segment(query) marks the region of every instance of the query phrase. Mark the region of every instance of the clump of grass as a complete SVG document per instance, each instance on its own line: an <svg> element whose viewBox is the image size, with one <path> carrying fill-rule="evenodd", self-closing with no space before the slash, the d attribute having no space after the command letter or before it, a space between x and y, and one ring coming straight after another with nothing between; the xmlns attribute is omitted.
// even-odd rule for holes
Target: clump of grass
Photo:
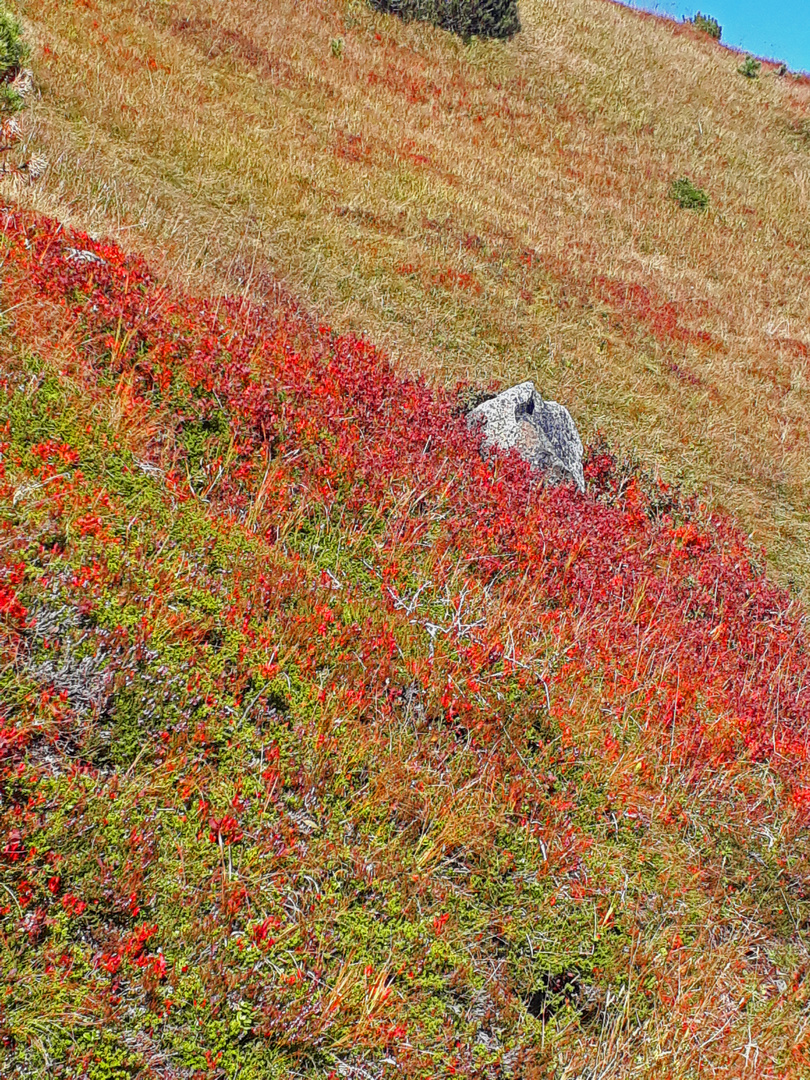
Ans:
<svg viewBox="0 0 810 1080"><path fill-rule="evenodd" d="M710 16L706 16L698 11L690 21L695 28L715 39L715 40L720 41L722 33L722 29L718 21L714 18Z"/></svg>
<svg viewBox="0 0 810 1080"><path fill-rule="evenodd" d="M794 143L798 149L810 149L810 119L798 119L791 121L785 121L781 122L780 127Z"/></svg>
<svg viewBox="0 0 810 1080"><path fill-rule="evenodd" d="M749 55L741 65L737 69L738 73L749 79L755 79L759 77L761 67L761 63Z"/></svg>
<svg viewBox="0 0 810 1080"><path fill-rule="evenodd" d="M698 187L688 177L682 177L673 181L670 188L669 195L681 208L704 211L709 207L709 196L704 190Z"/></svg>
<svg viewBox="0 0 810 1080"><path fill-rule="evenodd" d="M509 38L520 32L521 27L516 0L370 0L373 7L380 11L397 15L406 20L423 20L464 37L477 36L496 38Z"/></svg>

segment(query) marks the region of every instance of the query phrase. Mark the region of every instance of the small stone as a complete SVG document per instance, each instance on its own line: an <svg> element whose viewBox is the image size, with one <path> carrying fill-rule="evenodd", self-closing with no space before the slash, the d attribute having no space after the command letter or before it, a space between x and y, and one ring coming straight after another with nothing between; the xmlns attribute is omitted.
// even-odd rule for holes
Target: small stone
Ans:
<svg viewBox="0 0 810 1080"><path fill-rule="evenodd" d="M70 262L79 263L87 263L104 264L105 260L90 250L71 248L66 248L66 260Z"/></svg>
<svg viewBox="0 0 810 1080"><path fill-rule="evenodd" d="M581 491L585 490L583 467L583 445L571 415L565 407L553 401L544 401L530 380L511 388L478 406L468 414L468 423L471 427L484 423L484 446L507 450L516 449L520 455L554 482L573 480Z"/></svg>
<svg viewBox="0 0 810 1080"><path fill-rule="evenodd" d="M29 181L33 182L41 178L48 168L48 160L40 155L35 155L19 168L27 173Z"/></svg>

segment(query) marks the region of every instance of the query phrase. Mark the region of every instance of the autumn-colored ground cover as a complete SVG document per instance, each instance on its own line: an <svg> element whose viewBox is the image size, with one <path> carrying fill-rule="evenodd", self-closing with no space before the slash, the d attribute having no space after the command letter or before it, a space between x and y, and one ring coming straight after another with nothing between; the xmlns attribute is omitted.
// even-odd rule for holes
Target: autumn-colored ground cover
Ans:
<svg viewBox="0 0 810 1080"><path fill-rule="evenodd" d="M810 683L803 613L765 577L759 559L728 521L618 460L598 440L588 449L588 494L539 486L518 459L483 460L462 416L466 390L440 391L398 374L366 340L332 333L286 300L272 308L166 292L139 259L29 213L3 211L0 427L0 1071L4 1076L123 1077L802 1077L810 1067L807 970Z"/></svg>
<svg viewBox="0 0 810 1080"><path fill-rule="evenodd" d="M810 580L810 507L807 302L810 205L810 83L765 62L756 80L738 75L740 56L692 28L600 0L520 0L522 32L509 42L463 41L430 27L376 14L361 0L20 0L40 95L31 107L27 139L52 165L42 180L12 197L146 254L161 277L259 297L281 281L318 316L340 330L366 333L406 371L422 370L435 383L533 378L545 395L567 403L587 436L600 427L654 470L734 512L787 584L804 594ZM710 197L707 213L683 210L668 196L673 180L687 176Z"/></svg>

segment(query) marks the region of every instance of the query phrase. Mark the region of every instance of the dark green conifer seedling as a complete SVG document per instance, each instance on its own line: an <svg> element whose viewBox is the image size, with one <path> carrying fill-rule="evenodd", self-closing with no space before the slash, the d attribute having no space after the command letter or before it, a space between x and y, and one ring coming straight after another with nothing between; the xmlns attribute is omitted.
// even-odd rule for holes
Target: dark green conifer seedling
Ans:
<svg viewBox="0 0 810 1080"><path fill-rule="evenodd" d="M671 185L669 195L682 209L706 210L709 205L709 198L707 193L698 187L686 176L673 181Z"/></svg>
<svg viewBox="0 0 810 1080"><path fill-rule="evenodd" d="M30 50L22 38L22 33L20 23L8 9L0 4L0 78L5 80L17 73L28 56Z"/></svg>
<svg viewBox="0 0 810 1080"><path fill-rule="evenodd" d="M761 67L761 63L749 55L743 63L737 69L738 73L750 79L754 79L758 78Z"/></svg>
<svg viewBox="0 0 810 1080"><path fill-rule="evenodd" d="M18 74L29 53L28 45L23 41L20 23L9 10L0 3L0 114L14 113L20 111L24 105L23 98L11 82Z"/></svg>
<svg viewBox="0 0 810 1080"><path fill-rule="evenodd" d="M695 16L689 21L698 29L718 41L721 39L722 29L718 21L714 18L710 16L706 16L698 11Z"/></svg>

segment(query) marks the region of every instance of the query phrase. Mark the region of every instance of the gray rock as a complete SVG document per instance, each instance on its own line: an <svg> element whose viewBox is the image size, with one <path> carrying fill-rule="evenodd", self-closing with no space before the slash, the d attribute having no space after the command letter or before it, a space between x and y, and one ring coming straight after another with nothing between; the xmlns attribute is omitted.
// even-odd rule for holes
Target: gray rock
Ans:
<svg viewBox="0 0 810 1080"><path fill-rule="evenodd" d="M511 388L478 406L468 414L468 423L471 427L484 424L484 446L508 450L515 449L537 469L543 471L552 482L573 480L581 491L585 490L583 467L583 446L572 417L566 408L554 401L544 401L530 380Z"/></svg>
<svg viewBox="0 0 810 1080"><path fill-rule="evenodd" d="M71 262L83 264L86 263L105 264L106 260L89 250L68 247L66 250L66 260Z"/></svg>

